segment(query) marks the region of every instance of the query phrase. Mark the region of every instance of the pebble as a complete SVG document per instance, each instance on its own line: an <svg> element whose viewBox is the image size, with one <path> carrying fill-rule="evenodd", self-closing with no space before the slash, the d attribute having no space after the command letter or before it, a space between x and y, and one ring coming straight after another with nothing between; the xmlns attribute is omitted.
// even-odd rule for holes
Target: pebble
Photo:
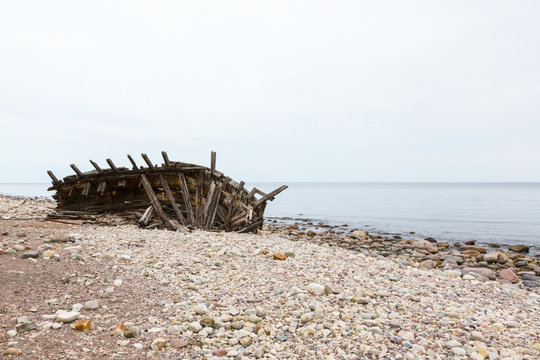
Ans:
<svg viewBox="0 0 540 360"><path fill-rule="evenodd" d="M200 332L201 331L203 327L202 326L199 322L192 322L188 325L188 329L193 332L196 333Z"/></svg>
<svg viewBox="0 0 540 360"><path fill-rule="evenodd" d="M21 259L34 258L34 259L39 257L39 253L36 251L26 251L21 255Z"/></svg>
<svg viewBox="0 0 540 360"><path fill-rule="evenodd" d="M81 313L73 311L68 311L70 312L61 312L61 313L57 315L56 320L63 323L69 323L74 321L78 319Z"/></svg>
<svg viewBox="0 0 540 360"><path fill-rule="evenodd" d="M11 347L7 349L3 352L3 355L9 356L8 355L14 356L18 356L22 354L22 350L18 348Z"/></svg>
<svg viewBox="0 0 540 360"><path fill-rule="evenodd" d="M33 322L26 322L16 327L17 333L24 333L24 332L37 329L37 324Z"/></svg>
<svg viewBox="0 0 540 360"><path fill-rule="evenodd" d="M246 347L251 345L253 343L253 339L249 336L244 336L246 337L241 338L240 343L241 345Z"/></svg>
<svg viewBox="0 0 540 360"><path fill-rule="evenodd" d="M188 342L183 339L173 339L170 341L170 345L175 348L183 348L188 346Z"/></svg>
<svg viewBox="0 0 540 360"><path fill-rule="evenodd" d="M85 301L84 308L86 310L96 310L99 306L99 300L91 300L86 302Z"/></svg>
<svg viewBox="0 0 540 360"><path fill-rule="evenodd" d="M451 348L452 353L459 356L463 356L467 355L467 352L461 347L455 347Z"/></svg>
<svg viewBox="0 0 540 360"><path fill-rule="evenodd" d="M129 328L125 330L123 334L124 334L124 337L128 338L132 338L136 337L137 333L137 331L133 328Z"/></svg>
<svg viewBox="0 0 540 360"><path fill-rule="evenodd" d="M306 287L308 291L316 295L324 295L326 294L326 290L324 285L319 284L315 283L311 283Z"/></svg>
<svg viewBox="0 0 540 360"><path fill-rule="evenodd" d="M162 349L166 346L166 339L161 338L157 338L151 342L151 349L154 350L158 351Z"/></svg>
<svg viewBox="0 0 540 360"><path fill-rule="evenodd" d="M122 279L115 279L113 283L114 286L117 287L122 286L123 282Z"/></svg>
<svg viewBox="0 0 540 360"><path fill-rule="evenodd" d="M91 320L87 319L85 320L79 320L75 322L74 328L76 331L85 332L91 330Z"/></svg>
<svg viewBox="0 0 540 360"><path fill-rule="evenodd" d="M204 304L199 304L194 307L194 312L198 315L203 315L207 313L208 311L208 309L206 305Z"/></svg>

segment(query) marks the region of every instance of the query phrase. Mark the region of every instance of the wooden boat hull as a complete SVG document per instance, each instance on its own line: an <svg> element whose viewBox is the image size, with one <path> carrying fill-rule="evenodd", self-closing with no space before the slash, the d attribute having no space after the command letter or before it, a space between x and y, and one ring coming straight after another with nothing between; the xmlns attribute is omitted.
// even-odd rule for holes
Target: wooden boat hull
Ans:
<svg viewBox="0 0 540 360"><path fill-rule="evenodd" d="M75 165L71 165L77 175L67 176L61 182L49 171L54 184L49 189L57 192L52 196L57 202L57 213L72 214L97 214L110 213L123 215L128 219L137 219L141 226L148 226L153 220L170 229L188 228L246 232L255 232L262 227L266 203L288 187L284 185L268 194L255 188L248 192L244 187L243 181L239 183L215 170L215 153L212 152L211 168L192 164L169 161L167 154L162 152L164 163L160 166L153 165L146 155L141 154L148 167L138 167L132 157L128 156L134 168L117 168L111 160L107 159L110 168L102 169L95 162L90 161L96 170L82 173Z"/></svg>

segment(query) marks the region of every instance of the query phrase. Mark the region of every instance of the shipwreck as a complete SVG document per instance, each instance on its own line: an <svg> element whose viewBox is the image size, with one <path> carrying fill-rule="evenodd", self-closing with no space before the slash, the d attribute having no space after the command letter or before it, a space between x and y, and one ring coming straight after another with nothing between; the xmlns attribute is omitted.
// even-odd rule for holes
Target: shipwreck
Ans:
<svg viewBox="0 0 540 360"><path fill-rule="evenodd" d="M207 167L183 162L170 161L166 152L162 151L163 163L159 166L153 163L146 154L140 154L147 167L139 166L131 156L127 156L132 165L131 169L124 167L117 167L111 159L107 159L108 168L102 168L96 162L89 160L95 170L82 173L75 164L69 165L75 173L60 180L50 170L46 171L52 180L52 186L47 190L56 192L53 196L57 203L56 213L50 216L58 218L80 218L110 214L119 215L128 221L136 221L141 227L163 227L173 230L203 229L220 231L255 232L262 228L266 204L288 187L284 185L267 194L255 187L249 191L244 187L245 183L235 181L216 170L216 152L211 152L211 167Z"/></svg>

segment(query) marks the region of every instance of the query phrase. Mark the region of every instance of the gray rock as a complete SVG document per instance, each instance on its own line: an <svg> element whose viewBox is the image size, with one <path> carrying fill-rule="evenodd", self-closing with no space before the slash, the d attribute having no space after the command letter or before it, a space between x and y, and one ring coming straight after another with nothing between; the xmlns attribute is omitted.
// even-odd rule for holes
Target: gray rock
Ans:
<svg viewBox="0 0 540 360"><path fill-rule="evenodd" d="M27 322L22 324L21 324L16 327L17 333L22 333L28 331L37 329L37 324L33 322Z"/></svg>
<svg viewBox="0 0 540 360"><path fill-rule="evenodd" d="M39 256L39 252L35 251L26 251L21 255L21 259L34 258L38 258Z"/></svg>
<svg viewBox="0 0 540 360"><path fill-rule="evenodd" d="M537 281L529 280L525 280L523 281L522 282L522 283L524 286L533 288L538 286L538 282Z"/></svg>
<svg viewBox="0 0 540 360"><path fill-rule="evenodd" d="M93 300L85 302L84 307L85 310L94 310L98 308L99 306L99 300Z"/></svg>

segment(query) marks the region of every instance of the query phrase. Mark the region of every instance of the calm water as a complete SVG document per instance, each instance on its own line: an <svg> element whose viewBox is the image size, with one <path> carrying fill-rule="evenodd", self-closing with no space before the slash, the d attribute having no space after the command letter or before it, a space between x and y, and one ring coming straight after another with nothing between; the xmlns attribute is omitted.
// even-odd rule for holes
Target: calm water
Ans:
<svg viewBox="0 0 540 360"><path fill-rule="evenodd" d="M418 238L430 236L438 240L455 241L477 240L481 243L492 243L511 244L522 243L540 247L540 183L289 183L289 188L279 195L274 202L268 202L266 215L270 217L280 217L307 218L335 225L348 224L350 229L355 227L375 232L406 233L415 230ZM0 194L32 196L50 196L46 189L50 184L0 184ZM249 185L268 192L282 185L275 183L258 183Z"/></svg>
<svg viewBox="0 0 540 360"><path fill-rule="evenodd" d="M291 183L289 188L279 195L274 202L269 202L265 215L279 217L284 216L314 219L335 225L346 224L350 226L375 232L405 233L415 231L418 238L430 236L438 240L453 241L477 240L481 243L491 243L510 244L523 243L540 247L540 183ZM254 185L264 191L270 191L282 184L259 183Z"/></svg>

